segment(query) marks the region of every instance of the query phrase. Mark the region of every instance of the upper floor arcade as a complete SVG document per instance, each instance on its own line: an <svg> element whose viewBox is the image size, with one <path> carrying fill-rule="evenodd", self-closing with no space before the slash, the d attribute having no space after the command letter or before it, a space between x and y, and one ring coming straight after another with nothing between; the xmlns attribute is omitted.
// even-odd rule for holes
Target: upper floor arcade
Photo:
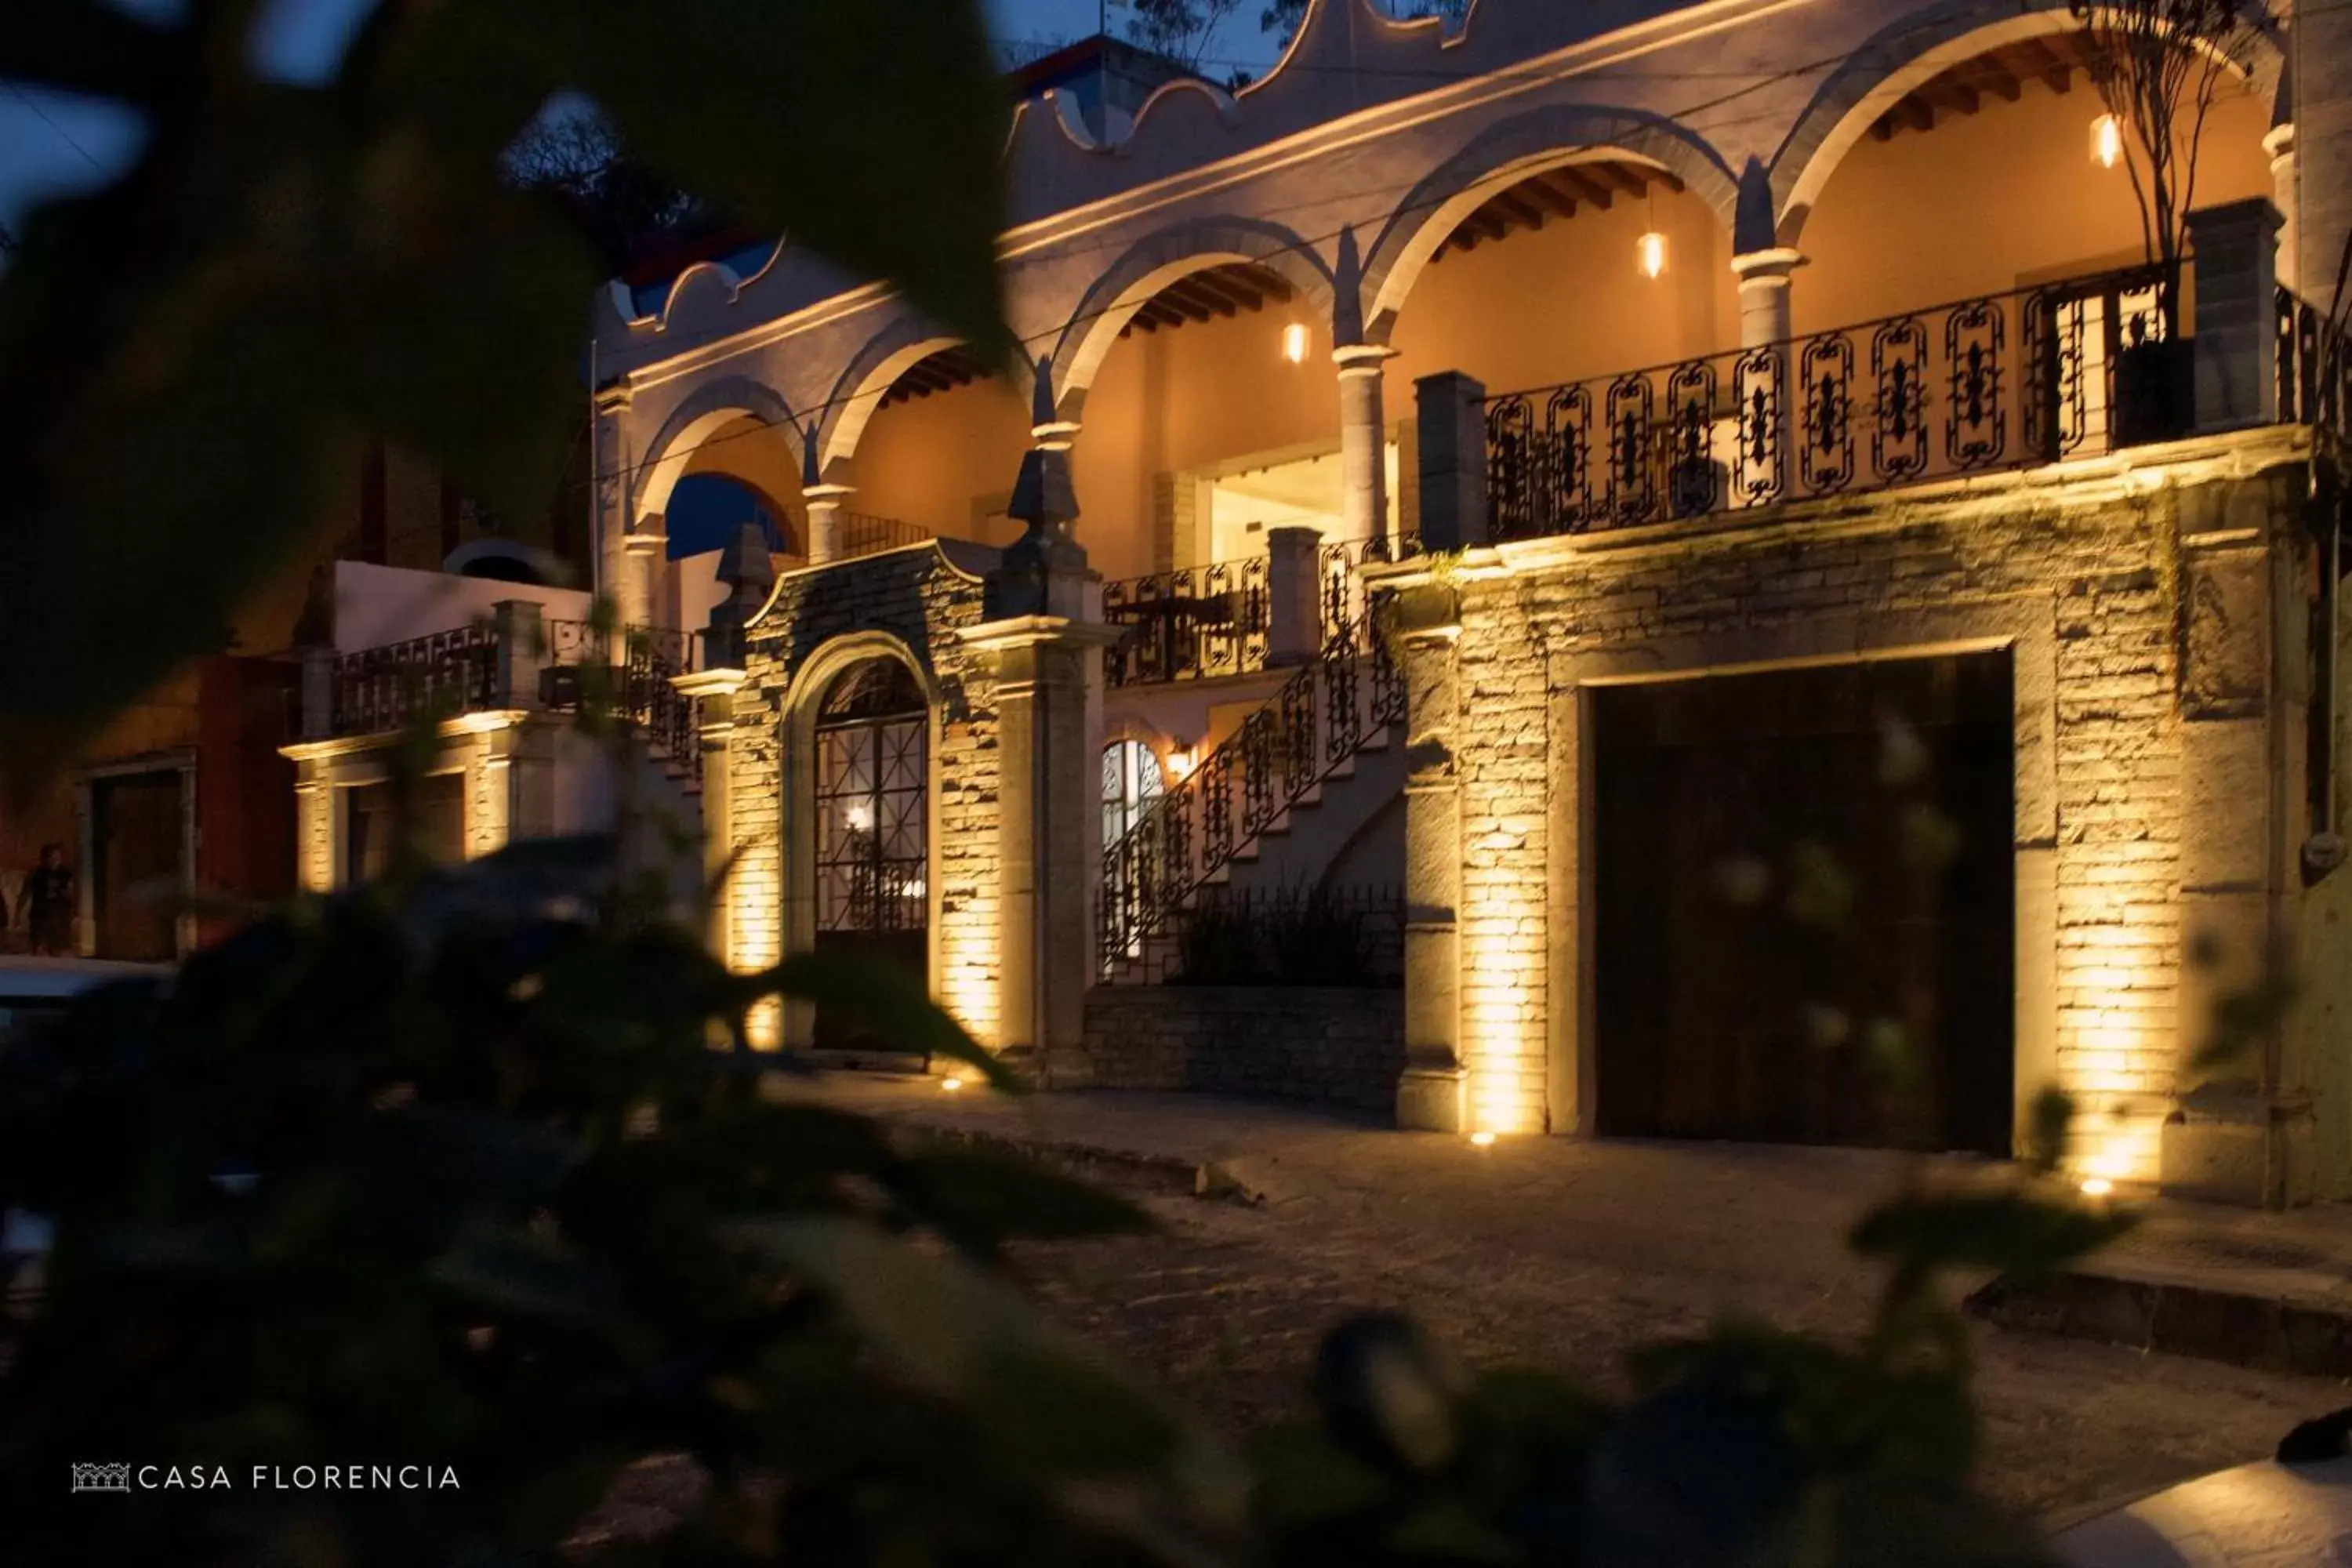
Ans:
<svg viewBox="0 0 2352 1568"><path fill-rule="evenodd" d="M1389 21L1364 0L1318 0L1279 68L1239 94L1183 81L1160 89L1108 145L1050 94L1016 113L1007 153L1015 224L1003 242L1007 316L1027 358L1002 368L935 330L879 287L852 286L788 243L755 263L690 268L658 300L615 299L599 331L598 511L604 568L630 618L698 625L703 577L667 526L682 486L736 485L771 519L786 568L938 536L1008 544L1014 480L1032 450L1065 453L1077 513L1073 531L1112 599L1195 598L1262 572L1285 528L1338 548L1415 533L1423 456L1405 388L1446 371L1496 390L1610 385L1641 370L1662 401L1674 367L1714 363L1709 441L1728 441L1739 354L1780 342L1791 416L1803 341L1833 336L1859 356L1848 377L1866 393L1874 323L1929 310L1919 330L1949 334L1953 301L1984 301L2022 353L2024 299L2147 260L2129 137L2105 142L2093 41L2066 5L1927 0L1745 0L1560 7L1523 0L1480 0L1461 29ZM2218 68L2213 103L2183 158L2199 207L2267 197L2287 216L2275 271L2290 288L2329 237L2296 235L2298 152L2283 46L2292 19L2252 9ZM2085 286L2063 293L2069 331L2101 342L2146 300ZM1943 338L1913 368L1939 380L1922 395L1955 396Z"/></svg>

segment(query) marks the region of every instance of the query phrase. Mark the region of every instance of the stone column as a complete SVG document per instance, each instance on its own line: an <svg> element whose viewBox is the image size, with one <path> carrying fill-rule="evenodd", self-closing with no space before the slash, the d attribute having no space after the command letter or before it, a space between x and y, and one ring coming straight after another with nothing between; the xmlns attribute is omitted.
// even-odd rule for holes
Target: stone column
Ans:
<svg viewBox="0 0 2352 1568"><path fill-rule="evenodd" d="M1459 900L1462 878L1461 808L1454 735L1460 717L1455 647L1460 630L1457 601L1453 590L1432 584L1400 591L1395 602L1397 628L1402 638L1402 670L1408 694L1405 801L1405 927L1403 934L1406 1062L1398 1084L1397 1121L1403 1128L1456 1132L1470 1131L1466 1077L1461 1058Z"/></svg>
<svg viewBox="0 0 2352 1568"><path fill-rule="evenodd" d="M632 500L637 478L633 461L634 447L627 437L632 393L625 382L596 389L594 402L592 541L597 560L596 590L617 603L624 597L624 584L629 574L626 550L632 521Z"/></svg>
<svg viewBox="0 0 2352 1568"><path fill-rule="evenodd" d="M1779 358L1773 374L1780 416L1765 468L1772 475L1780 499L1793 496L1796 468L1793 444L1802 437L1803 417L1797 402L1798 380L1792 347L1791 277L1804 258L1793 248L1773 247L1745 252L1732 258L1731 266L1739 281L1742 350L1772 349ZM1728 458L1735 471L1733 486L1735 493L1763 476L1746 469L1736 456Z"/></svg>
<svg viewBox="0 0 2352 1568"><path fill-rule="evenodd" d="M331 648L313 648L303 649L301 663L300 711L300 739L304 741L322 740L333 734L337 653Z"/></svg>
<svg viewBox="0 0 2352 1568"><path fill-rule="evenodd" d="M1282 526L1268 531L1267 582L1269 600L1267 666L1295 666L1311 659L1319 651L1322 640L1319 556L1322 537L1313 527Z"/></svg>
<svg viewBox="0 0 2352 1568"><path fill-rule="evenodd" d="M341 880L335 817L336 800L328 764L319 761L299 761L296 792L296 837L298 881L303 890L320 893L331 891Z"/></svg>
<svg viewBox="0 0 2352 1568"><path fill-rule="evenodd" d="M663 563L666 542L666 518L654 512L641 519L625 539L622 555L621 574L614 595L620 631L658 626L656 581ZM625 637L616 639L614 660L620 662Z"/></svg>
<svg viewBox="0 0 2352 1568"><path fill-rule="evenodd" d="M540 708L540 671L547 659L542 605L532 600L505 600L493 605L493 621L497 644L497 703L505 709L529 710Z"/></svg>
<svg viewBox="0 0 2352 1568"><path fill-rule="evenodd" d="M740 666L715 666L676 678L673 683L682 697L699 702L698 729L701 767L699 800L706 943L709 952L724 963L733 957L730 912L733 900L726 886L740 842L734 819L731 763L738 698L748 679Z"/></svg>
<svg viewBox="0 0 2352 1568"><path fill-rule="evenodd" d="M1049 1082L1085 1082L1084 996L1095 978L1093 900L1100 855L1099 717L1089 689L1099 682L1099 651L1119 635L1098 620L1099 582L1073 537L1077 507L1068 471L1068 449L1078 426L1054 416L1048 370L1039 365L1032 449L1024 458L1008 513L1027 526L983 587L985 621L961 636L992 664L998 718L1000 900L998 1038L1001 1049Z"/></svg>
<svg viewBox="0 0 2352 1568"><path fill-rule="evenodd" d="M1338 369L1340 416L1342 496L1342 538L1349 541L1389 539L1383 384L1384 362L1396 352L1384 346L1358 342L1335 347L1332 357Z"/></svg>
<svg viewBox="0 0 2352 1568"><path fill-rule="evenodd" d="M2276 247L2282 216L2266 198L2257 197L2190 213L2187 221L2189 247L2198 259L2194 274L2195 428L2208 432L2274 423L2278 416L2277 380Z"/></svg>
<svg viewBox="0 0 2352 1568"><path fill-rule="evenodd" d="M1420 509L1420 536L1423 549L1433 553L1480 546L1487 542L1487 500L1486 439L1483 403L1486 393L1481 383L1458 372L1443 372L1416 381L1417 471Z"/></svg>
<svg viewBox="0 0 2352 1568"><path fill-rule="evenodd" d="M1742 348L1751 349L1786 342L1792 337L1790 295L1792 273L1805 258L1793 248L1776 247L1743 253L1732 258L1730 267L1738 279Z"/></svg>
<svg viewBox="0 0 2352 1568"><path fill-rule="evenodd" d="M2273 202L2280 216L2274 263L2278 286L2299 293L2301 271L2300 234L2296 216L2299 207L2299 163L2294 123L2290 120L2276 123L2263 139L2263 146L2270 157L2270 168L2273 184Z"/></svg>
<svg viewBox="0 0 2352 1568"><path fill-rule="evenodd" d="M816 440L813 432L804 449L802 489L807 521L807 549L810 564L822 564L839 559L845 546L843 517L846 500L855 490L838 471L828 479L820 467Z"/></svg>

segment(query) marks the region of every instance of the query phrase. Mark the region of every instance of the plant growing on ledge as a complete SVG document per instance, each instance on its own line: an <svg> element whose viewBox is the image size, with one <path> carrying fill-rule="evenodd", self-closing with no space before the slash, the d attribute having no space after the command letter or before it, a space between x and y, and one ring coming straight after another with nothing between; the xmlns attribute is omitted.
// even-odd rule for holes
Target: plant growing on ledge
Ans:
<svg viewBox="0 0 2352 1568"><path fill-rule="evenodd" d="M2186 428L2190 412L2190 373L2180 306L2189 215L2194 206L2200 148L2208 116L2242 57L2248 29L2232 0L2069 0L2069 11L2083 26L2092 45L2094 85L2119 136L2121 156L2140 213L2145 258L2157 270L2153 309L2114 325L2116 441L2125 446L2173 436Z"/></svg>

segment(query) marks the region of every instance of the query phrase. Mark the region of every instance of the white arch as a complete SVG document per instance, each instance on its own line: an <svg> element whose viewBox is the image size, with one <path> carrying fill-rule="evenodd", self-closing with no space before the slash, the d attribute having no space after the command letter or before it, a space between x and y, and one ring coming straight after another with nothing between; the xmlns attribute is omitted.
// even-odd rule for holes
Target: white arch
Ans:
<svg viewBox="0 0 2352 1568"><path fill-rule="evenodd" d="M882 399L900 377L930 354L961 345L965 340L942 332L914 316L898 315L863 345L838 379L818 419L815 444L818 473L827 475L852 458Z"/></svg>
<svg viewBox="0 0 2352 1568"><path fill-rule="evenodd" d="M2025 0L2030 8L2021 11L2019 0L1946 0L1945 4L1885 27L1829 76L1773 158L1770 175L1779 245L1794 247L1821 193L1844 158L1879 117L1918 86L1955 66L2011 42L2083 30L2063 0ZM2258 0L2238 0L2254 51L2252 60L2235 61L2257 89L2275 87L2284 58Z"/></svg>
<svg viewBox="0 0 2352 1568"><path fill-rule="evenodd" d="M729 376L702 384L674 408L646 449L636 475L630 512L633 521L667 510L671 493L698 448L721 428L738 419L749 416L773 431L791 446L797 462L803 450L798 420L782 396L765 384L742 376Z"/></svg>
<svg viewBox="0 0 2352 1568"><path fill-rule="evenodd" d="M1630 158L1670 172L1716 211L1728 232L1734 226L1738 183L1714 148L1687 129L1656 116L1635 111L1572 104L1553 104L1528 110L1486 127L1413 187L1386 221L1364 264L1361 289L1365 338L1376 343L1388 341L1407 295L1438 249L1468 215L1499 190L1542 169L1601 158Z"/></svg>
<svg viewBox="0 0 2352 1568"><path fill-rule="evenodd" d="M1171 226L1133 245L1090 287L1058 339L1048 366L1056 408L1073 417L1118 334L1153 296L1181 278L1221 265L1246 262L1280 276L1328 319L1336 298L1330 271L1309 242L1288 226L1244 216L1220 215Z"/></svg>

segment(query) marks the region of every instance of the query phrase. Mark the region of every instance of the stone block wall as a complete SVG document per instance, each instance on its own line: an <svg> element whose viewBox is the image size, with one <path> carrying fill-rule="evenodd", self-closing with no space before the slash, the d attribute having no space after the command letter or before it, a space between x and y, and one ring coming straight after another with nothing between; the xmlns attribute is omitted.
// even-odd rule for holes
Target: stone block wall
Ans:
<svg viewBox="0 0 2352 1568"><path fill-rule="evenodd" d="M787 822L790 722L794 703L817 701L826 680L857 657L891 650L911 659L935 698L930 750L933 991L979 1040L993 1044L998 1024L997 706L990 661L964 647L958 635L983 618L982 561L951 561L945 547L928 545L792 574L746 634L745 685L733 700L734 724L729 742L729 827L737 853L728 901L729 960L740 971L772 963L798 934L787 931L786 843L813 843L813 824ZM752 1021L764 1044L781 1040L781 1021L772 1016Z"/></svg>
<svg viewBox="0 0 2352 1568"><path fill-rule="evenodd" d="M1458 1050L1474 1123L1500 1131L1591 1129L1590 1106L1579 1107L1580 1000L1590 983L1577 971L1580 683L2002 646L2012 648L2017 694L2019 1104L2053 1077L2101 1113L2092 1158L2121 1178L2148 1179L2185 1050L2181 1007L2183 839L2200 824L2183 777L2184 647L2194 636L2223 638L2229 668L2268 666L2267 606L2209 620L2182 603L2202 552L2232 550L2279 561L2299 556L2298 508L2306 472L2294 433L2274 431L2167 448L2168 457L2062 468L1687 525L1511 544L1472 554L1439 574L1455 592L1459 631L1446 651L1462 715L1444 738L1459 788Z"/></svg>
<svg viewBox="0 0 2352 1568"><path fill-rule="evenodd" d="M1085 1042L1095 1088L1174 1090L1303 1101L1387 1113L1393 1109L1398 1076L1404 1063L1402 993L1372 989L1182 986L1097 986L1087 996Z"/></svg>

